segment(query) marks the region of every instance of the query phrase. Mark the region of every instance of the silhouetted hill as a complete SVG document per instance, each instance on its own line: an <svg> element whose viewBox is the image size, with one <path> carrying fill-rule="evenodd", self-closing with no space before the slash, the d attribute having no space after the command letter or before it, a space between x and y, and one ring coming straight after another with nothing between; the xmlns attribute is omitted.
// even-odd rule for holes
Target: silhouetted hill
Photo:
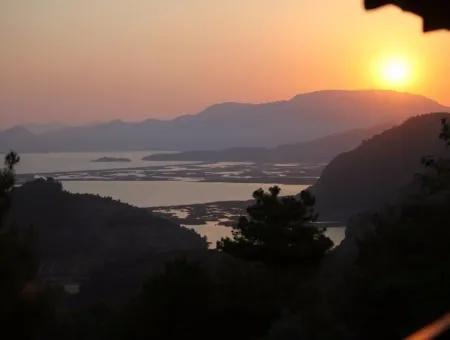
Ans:
<svg viewBox="0 0 450 340"><path fill-rule="evenodd" d="M240 146L245 147L273 147L277 145L302 142L353 129L367 128L387 123L397 123L410 116L426 112L446 111L448 109L434 101L421 96L391 91L373 90L364 91L322 91L298 95L290 100L260 104L225 103L214 105L197 114L183 116L167 121L151 119L137 123L125 122L118 120L106 123L79 127L69 127L40 134L31 141L27 139L11 139L0 136L0 151L12 148L20 152L57 151L100 151L166 149L185 150L220 149Z"/></svg>
<svg viewBox="0 0 450 340"><path fill-rule="evenodd" d="M450 118L450 113L432 113L411 118L399 126L395 127L375 136L355 149L337 156L324 170L319 180L313 188L317 198L317 209L322 219L336 219L345 220L353 214L368 210L375 209L399 197L399 193L411 183L415 174L423 170L421 160L423 156L432 155L439 155L445 153L445 146L438 138L441 126L440 119L444 117Z"/></svg>
<svg viewBox="0 0 450 340"><path fill-rule="evenodd" d="M339 154L350 150L357 146L364 140L390 127L389 125L381 125L376 127L365 129L357 129L324 137L307 142L283 145L273 148L262 148L240 147L221 150L209 150L189 151L177 153L159 154L151 155L144 158L146 160L165 160L200 161L209 161L213 162L228 161L279 162L325 162L329 161Z"/></svg>
<svg viewBox="0 0 450 340"><path fill-rule="evenodd" d="M58 182L41 179L26 183L13 191L13 215L16 223L20 229L32 228L39 259L44 268L50 268L46 275L67 276L88 275L91 271L102 267L105 263L117 261L132 264L135 259L154 254L170 251L206 249L206 243L200 236L169 221L151 214L147 211L107 198L84 194L72 194L64 191Z"/></svg>

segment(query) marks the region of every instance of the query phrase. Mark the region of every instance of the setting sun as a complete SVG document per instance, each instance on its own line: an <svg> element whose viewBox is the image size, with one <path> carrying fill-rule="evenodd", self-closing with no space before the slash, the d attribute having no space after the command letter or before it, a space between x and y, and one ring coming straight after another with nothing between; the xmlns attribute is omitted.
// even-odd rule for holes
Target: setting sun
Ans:
<svg viewBox="0 0 450 340"><path fill-rule="evenodd" d="M379 73L380 71L380 79L384 86L391 87L402 87L406 85L411 82L412 74L411 66L407 59L403 58L388 58L381 63Z"/></svg>
<svg viewBox="0 0 450 340"><path fill-rule="evenodd" d="M144 340L185 338L218 340L241 339L430 339L450 334L449 266L450 253L450 0L69 0L0 0L0 335L14 339Z"/></svg>

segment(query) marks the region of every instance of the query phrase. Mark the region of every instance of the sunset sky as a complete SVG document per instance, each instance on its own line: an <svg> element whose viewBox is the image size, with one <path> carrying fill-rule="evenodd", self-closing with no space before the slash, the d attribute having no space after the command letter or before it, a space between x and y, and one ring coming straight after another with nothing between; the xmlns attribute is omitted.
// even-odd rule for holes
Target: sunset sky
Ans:
<svg viewBox="0 0 450 340"><path fill-rule="evenodd" d="M362 8L362 0L59 0L0 0L0 129L23 122L48 122L81 123L115 119L138 120L149 118L169 118L182 114L195 112L213 103L228 101L262 102L289 98L299 93L324 89L348 89L389 88L426 95L450 106L450 32L440 31L425 34L421 33L421 19L393 7L367 12ZM406 73L406 78L396 81Z"/></svg>

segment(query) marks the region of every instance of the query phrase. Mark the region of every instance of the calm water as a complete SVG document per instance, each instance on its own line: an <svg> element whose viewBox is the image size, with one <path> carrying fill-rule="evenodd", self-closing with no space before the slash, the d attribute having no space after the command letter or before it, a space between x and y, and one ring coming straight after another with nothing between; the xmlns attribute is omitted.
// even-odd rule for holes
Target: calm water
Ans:
<svg viewBox="0 0 450 340"><path fill-rule="evenodd" d="M73 193L83 193L98 194L102 196L109 197L140 207L181 205L219 201L242 200L250 199L253 191L259 188L267 189L272 185L268 184L248 183L193 182L177 181L62 181L64 189ZM279 185L284 195L293 195L298 193L307 187L307 185Z"/></svg>
<svg viewBox="0 0 450 340"><path fill-rule="evenodd" d="M233 228L221 225L217 222L208 221L208 222L202 225L189 225L184 227L193 230L202 236L206 238L209 243L209 247L213 249L216 247L216 242L223 238L232 236L232 229ZM325 235L330 238L333 242L335 247L341 243L345 237L345 227L330 227L325 231Z"/></svg>
<svg viewBox="0 0 450 340"><path fill-rule="evenodd" d="M181 205L219 201L240 200L250 199L253 191L259 188L268 189L271 184L245 183L198 182L184 180L174 181L103 181L62 181L64 189L73 193L88 193L116 199L126 203L140 207ZM122 169L139 167L189 164L194 162L170 161L145 161L141 158L153 154L161 153L165 151L133 151L129 152L84 152L62 153L26 153L20 154L21 160L17 169L17 174L42 174L56 172L86 171L93 170ZM219 221L197 226L187 226L207 238L213 248L221 237L230 236L231 228L218 225ZM336 246L344 239L345 228L328 228L327 234L334 242ZM305 189L308 185L280 185L283 195L294 195ZM131 162L91 162L102 157L112 157L129 158ZM212 167L225 165L221 164L204 164L205 171Z"/></svg>
<svg viewBox="0 0 450 340"><path fill-rule="evenodd" d="M20 153L21 161L17 167L17 174L28 174L72 171L112 169L142 167L156 165L182 164L187 162L167 162L145 161L141 158L152 154L163 153L167 153L164 151L134 151L130 152L84 152L62 153ZM113 157L128 158L132 162L91 162L102 157ZM0 154L2 160L4 155Z"/></svg>

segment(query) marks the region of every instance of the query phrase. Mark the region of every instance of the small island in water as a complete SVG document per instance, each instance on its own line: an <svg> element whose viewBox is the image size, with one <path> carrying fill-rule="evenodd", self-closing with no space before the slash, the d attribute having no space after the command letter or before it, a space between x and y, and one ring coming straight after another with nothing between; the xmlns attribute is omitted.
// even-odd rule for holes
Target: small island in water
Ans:
<svg viewBox="0 0 450 340"><path fill-rule="evenodd" d="M102 157L91 161L94 162L131 162L131 160L127 158L113 157Z"/></svg>

